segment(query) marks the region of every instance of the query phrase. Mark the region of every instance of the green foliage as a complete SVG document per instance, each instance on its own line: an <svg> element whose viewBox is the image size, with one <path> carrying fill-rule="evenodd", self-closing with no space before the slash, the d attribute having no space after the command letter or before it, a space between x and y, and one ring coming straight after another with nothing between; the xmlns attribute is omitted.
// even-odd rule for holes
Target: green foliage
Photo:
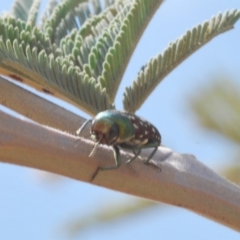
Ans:
<svg viewBox="0 0 240 240"><path fill-rule="evenodd" d="M102 73L99 78L102 88L106 88L107 93L112 101L114 100L121 80L130 58L142 33L150 19L149 16L152 16L156 10L158 6L162 1L150 1L141 0L137 1L133 1L133 4L124 8L120 13L119 20L115 23L110 25L110 36L107 36L107 38L114 36L112 45L106 55L105 59L103 63L103 69Z"/></svg>
<svg viewBox="0 0 240 240"><path fill-rule="evenodd" d="M134 112L139 109L146 99L162 80L168 74L190 55L212 39L214 37L219 34L232 28L234 23L240 18L240 12L234 9L231 13L227 11L224 15L220 14L208 21L195 27L191 30L186 32L183 36L174 42L169 44L166 50L161 54L156 57L151 59L141 72L139 74L136 79L133 83L131 87L126 88L124 95L124 109L130 112Z"/></svg>
<svg viewBox="0 0 240 240"><path fill-rule="evenodd" d="M58 3L56 0L50 0L46 10L39 25L35 25L39 8L40 0L16 0L8 16L0 18L0 74L12 77L41 90L69 101L88 113L92 115L104 110L114 108L116 94L130 58L143 32L151 18L162 2L162 0L147 1L143 0L105 0L103 5L100 0L63 0ZM239 11L235 10L218 16L207 22L194 28L168 47L163 53L152 59L140 73L132 86L127 88L124 94L124 109L130 112L135 112L143 103L165 76L191 54L218 34L230 29L240 16Z"/></svg>
<svg viewBox="0 0 240 240"><path fill-rule="evenodd" d="M71 101L76 104L90 114L95 114L103 109L111 108L111 105L108 100L105 90L101 90L99 84L98 85L94 79L91 79L65 58L60 50L54 44L53 46L47 37L36 27L33 28L20 20L7 18L7 19L0 20L0 29L2 29L2 37L0 40L0 67L19 76L24 81L29 81L36 86L41 86L45 91L60 94L60 96L64 96Z"/></svg>
<svg viewBox="0 0 240 240"><path fill-rule="evenodd" d="M20 19L25 22L33 26L36 24L37 13L39 9L40 4L40 0L16 0L13 5L10 14L11 16L17 19Z"/></svg>
<svg viewBox="0 0 240 240"><path fill-rule="evenodd" d="M130 15L136 12L141 12L142 16L138 23L138 28L135 32L141 33L150 19L149 13L153 14L162 1L154 1L150 4L143 4L142 11L140 5L141 1L128 1L124 0L116 1L104 1L105 5L101 6L100 1L94 0L89 3L87 1L69 0L64 0L57 5L55 1L50 1L49 6L42 19L40 27L34 25L37 15L36 15L39 4L39 1L18 1L16 0L10 15L17 18L10 17L0 18L1 37L0 42L0 72L5 75L16 78L21 81L33 86L41 90L62 98L75 104L91 115L95 115L98 112L108 109L113 108L115 95L122 75L133 50L137 43L136 39L127 39L128 43L127 48L119 45L123 43L121 39L126 37L123 32L124 29L130 29L126 22ZM15 10L17 5L20 9L19 11ZM124 63L122 66L120 61L115 59L119 59ZM123 51L127 54L122 56ZM120 69L121 74L117 74ZM104 79L108 76L108 80Z"/></svg>

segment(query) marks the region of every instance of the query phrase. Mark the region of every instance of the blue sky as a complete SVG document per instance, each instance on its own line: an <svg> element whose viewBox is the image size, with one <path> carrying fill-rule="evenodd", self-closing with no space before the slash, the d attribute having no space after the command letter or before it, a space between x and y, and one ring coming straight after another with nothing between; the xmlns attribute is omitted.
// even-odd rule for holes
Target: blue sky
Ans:
<svg viewBox="0 0 240 240"><path fill-rule="evenodd" d="M198 93L200 89L205 88L213 76L220 76L225 73L232 76L237 82L240 76L240 63L239 59L240 53L240 20L233 29L217 37L186 60L161 83L137 114L147 119L155 125L161 133L163 140L162 144L182 153L192 153L202 162L216 171L228 163L229 155L236 150L236 146L222 138L217 134L208 132L198 127L196 120L188 105L189 97ZM19 239L64 239L61 228L67 221L79 216L83 217L106 206L128 200L129 196L92 185L65 178L54 184L40 180L38 172L34 170L6 164L0 164L0 239L14 240ZM96 228L90 228L79 235L79 239L134 239L190 239L200 240L205 239L239 239L239 234L228 228L181 208L168 206L163 209L161 207L137 214L126 220L115 221L110 224L102 225ZM235 8L240 9L240 0L224 0L220 1L214 0L205 1L197 0L166 0L157 12L149 25L137 47L128 67L118 93L116 105L118 109L122 109L122 95L125 87L130 85L141 67L152 57L163 51L170 41L174 41L188 29L220 12ZM11 1L3 1L0 7L1 12L10 9ZM68 105L64 106L81 115L80 110Z"/></svg>

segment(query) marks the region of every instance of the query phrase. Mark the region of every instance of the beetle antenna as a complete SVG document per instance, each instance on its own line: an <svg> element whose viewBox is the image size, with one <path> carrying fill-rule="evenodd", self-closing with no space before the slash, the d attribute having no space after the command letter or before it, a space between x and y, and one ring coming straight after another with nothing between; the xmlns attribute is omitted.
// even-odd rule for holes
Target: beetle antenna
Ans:
<svg viewBox="0 0 240 240"><path fill-rule="evenodd" d="M97 142L89 155L89 157L93 157L95 155L97 147L98 147L99 143L100 142Z"/></svg>
<svg viewBox="0 0 240 240"><path fill-rule="evenodd" d="M89 155L89 157L93 157L95 155L97 148L99 145L102 139L102 136L98 142L97 142Z"/></svg>

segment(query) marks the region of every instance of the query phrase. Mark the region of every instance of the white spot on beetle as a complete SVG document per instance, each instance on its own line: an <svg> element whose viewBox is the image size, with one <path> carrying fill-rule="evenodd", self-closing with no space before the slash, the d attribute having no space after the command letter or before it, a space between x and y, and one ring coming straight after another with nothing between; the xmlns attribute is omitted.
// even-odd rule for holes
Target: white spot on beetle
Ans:
<svg viewBox="0 0 240 240"><path fill-rule="evenodd" d="M142 144L142 141L138 139L133 139L132 141L136 144Z"/></svg>
<svg viewBox="0 0 240 240"><path fill-rule="evenodd" d="M135 144L135 146L138 145L143 145L147 142L144 141L147 139L143 140L138 139L134 139L131 141L134 147Z"/></svg>
<svg viewBox="0 0 240 240"><path fill-rule="evenodd" d="M148 133L148 131L145 131L145 135L149 134Z"/></svg>
<svg viewBox="0 0 240 240"><path fill-rule="evenodd" d="M156 131L152 126L152 130L155 134Z"/></svg>
<svg viewBox="0 0 240 240"><path fill-rule="evenodd" d="M133 126L137 129L140 127L138 125L134 123Z"/></svg>

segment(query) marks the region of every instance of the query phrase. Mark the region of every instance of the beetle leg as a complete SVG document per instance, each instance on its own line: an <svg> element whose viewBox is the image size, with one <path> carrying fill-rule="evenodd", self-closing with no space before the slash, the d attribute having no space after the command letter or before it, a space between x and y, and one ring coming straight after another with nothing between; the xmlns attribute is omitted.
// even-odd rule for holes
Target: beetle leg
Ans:
<svg viewBox="0 0 240 240"><path fill-rule="evenodd" d="M80 135L82 131L90 121L91 121L93 120L89 119L85 121L82 125L76 132L77 135Z"/></svg>
<svg viewBox="0 0 240 240"><path fill-rule="evenodd" d="M119 147L118 147L115 145L112 146L113 148L114 157L116 165L115 166L99 167L97 169L93 175L91 180L95 180L94 179L100 170L102 171L103 170L110 170L117 169L121 164L121 159Z"/></svg>
<svg viewBox="0 0 240 240"><path fill-rule="evenodd" d="M150 148L154 148L154 149L150 155L148 157L146 161L144 161L145 164L149 164L150 161L152 157L153 157L157 150L159 146L159 143L157 142L153 143L151 143L143 146L139 146L139 148L137 148L133 149L133 151L135 155L132 159L128 160L127 163L131 162L137 158L140 154L142 149ZM138 150L138 152L135 152L135 150Z"/></svg>
<svg viewBox="0 0 240 240"><path fill-rule="evenodd" d="M151 159L154 155L156 152L158 148L158 145L156 146L155 147L151 154L149 155L148 159L143 163L148 164L149 164L149 163Z"/></svg>
<svg viewBox="0 0 240 240"><path fill-rule="evenodd" d="M134 149L132 150L135 155L133 156L135 157L133 157L125 162L125 163L129 163L133 161L139 156L141 152L141 148L137 149L138 151L137 152L135 151L136 149Z"/></svg>
<svg viewBox="0 0 240 240"><path fill-rule="evenodd" d="M82 124L82 125L76 132L76 133L78 136L82 133L81 132L91 120L91 119L87 120ZM76 139L74 142L74 147L77 147L79 143L80 139Z"/></svg>

